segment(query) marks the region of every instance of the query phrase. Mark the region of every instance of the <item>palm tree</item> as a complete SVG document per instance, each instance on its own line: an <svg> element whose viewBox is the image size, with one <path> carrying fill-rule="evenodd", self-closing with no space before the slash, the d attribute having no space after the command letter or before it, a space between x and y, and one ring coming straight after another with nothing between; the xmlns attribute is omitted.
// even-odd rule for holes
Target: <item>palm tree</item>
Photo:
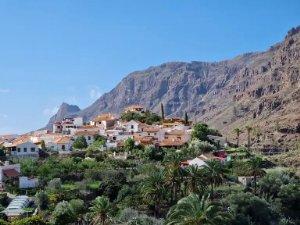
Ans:
<svg viewBox="0 0 300 225"><path fill-rule="evenodd" d="M251 141L251 132L253 128L249 126L246 126L247 134L248 143L247 144L248 151L250 151Z"/></svg>
<svg viewBox="0 0 300 225"><path fill-rule="evenodd" d="M98 196L92 203L92 207L90 207L91 213L92 217L93 215L93 220L92 224L97 225L99 224L104 225L108 224L107 222L108 218L108 214L111 208L111 206L110 202L108 198L103 196Z"/></svg>
<svg viewBox="0 0 300 225"><path fill-rule="evenodd" d="M235 134L236 132L237 143L237 147L239 147L239 138L242 131L240 130L242 129L236 128L234 130Z"/></svg>
<svg viewBox="0 0 300 225"><path fill-rule="evenodd" d="M230 218L229 214L223 212L220 206L214 203L210 202L207 196L204 196L200 199L197 194L192 194L180 200L179 200L177 204L171 208L167 215L166 223L164 224L169 225L211 225L224 224L224 222Z"/></svg>
<svg viewBox="0 0 300 225"><path fill-rule="evenodd" d="M191 194L192 193L199 193L200 191L202 192L206 187L205 178L205 174L203 169L196 166L189 166L186 171L187 171L188 188Z"/></svg>
<svg viewBox="0 0 300 225"><path fill-rule="evenodd" d="M253 157L248 161L250 169L250 173L253 177L254 181L254 193L256 193L257 187L257 177L259 176L263 176L265 173L265 171L261 168L262 164L262 159L259 157Z"/></svg>
<svg viewBox="0 0 300 225"><path fill-rule="evenodd" d="M171 161L166 167L165 178L166 182L171 188L171 203L178 200L177 199L178 189L180 189L180 185L182 182L183 178L182 171L180 167L180 157L174 156Z"/></svg>
<svg viewBox="0 0 300 225"><path fill-rule="evenodd" d="M221 184L223 182L224 176L224 172L225 172L222 164L217 160L211 160L206 162L207 165L204 167L204 171L207 178L208 182L211 186L211 197L213 197L214 191L214 187Z"/></svg>
<svg viewBox="0 0 300 225"><path fill-rule="evenodd" d="M143 182L141 186L141 191L145 200L150 204L148 205L153 205L154 207L154 214L155 216L159 216L160 212L160 208L162 204L162 203L166 198L166 193L167 191L165 185L165 171L161 169L157 169L157 170L150 174Z"/></svg>

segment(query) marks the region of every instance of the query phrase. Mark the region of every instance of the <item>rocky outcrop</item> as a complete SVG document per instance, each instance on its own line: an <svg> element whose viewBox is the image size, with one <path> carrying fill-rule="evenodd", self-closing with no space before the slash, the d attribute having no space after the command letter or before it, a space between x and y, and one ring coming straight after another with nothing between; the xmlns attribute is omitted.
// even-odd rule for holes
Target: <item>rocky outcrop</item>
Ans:
<svg viewBox="0 0 300 225"><path fill-rule="evenodd" d="M186 110L191 118L207 122L230 136L231 130L235 127L248 125L260 126L267 130L273 129L276 122L285 127L299 123L300 107L299 99L300 93L300 27L290 30L284 40L264 52L244 54L231 60L210 63L204 62L172 62L149 68L145 70L133 72L123 79L114 89L100 97L95 103L78 113L88 120L100 113L107 112L119 113L127 106L131 104L140 104L156 112L160 112L160 103L165 104L165 115L182 116Z"/></svg>
<svg viewBox="0 0 300 225"><path fill-rule="evenodd" d="M78 106L74 105L70 105L66 103L62 103L58 111L54 116L50 118L49 122L46 127L46 128L51 130L52 128L53 123L57 121L61 121L63 119L67 117L74 117L78 115L81 110Z"/></svg>

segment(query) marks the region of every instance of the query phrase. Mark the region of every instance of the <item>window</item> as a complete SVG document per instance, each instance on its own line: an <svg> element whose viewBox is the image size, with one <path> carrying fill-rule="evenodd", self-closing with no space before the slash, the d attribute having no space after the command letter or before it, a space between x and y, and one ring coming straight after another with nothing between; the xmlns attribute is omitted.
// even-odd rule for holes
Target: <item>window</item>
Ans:
<svg viewBox="0 0 300 225"><path fill-rule="evenodd" d="M88 140L91 140L91 138L92 137L88 136Z"/></svg>
<svg viewBox="0 0 300 225"><path fill-rule="evenodd" d="M135 126L131 125L131 129L134 129L134 127Z"/></svg>
<svg viewBox="0 0 300 225"><path fill-rule="evenodd" d="M18 148L17 151L20 152L21 152L21 148Z"/></svg>
<svg viewBox="0 0 300 225"><path fill-rule="evenodd" d="M33 148L35 147L31 148L31 152L35 152L35 148Z"/></svg>
<svg viewBox="0 0 300 225"><path fill-rule="evenodd" d="M62 150L65 150L65 145L62 145Z"/></svg>
<svg viewBox="0 0 300 225"><path fill-rule="evenodd" d="M23 151L26 152L27 152L27 148L24 148Z"/></svg>

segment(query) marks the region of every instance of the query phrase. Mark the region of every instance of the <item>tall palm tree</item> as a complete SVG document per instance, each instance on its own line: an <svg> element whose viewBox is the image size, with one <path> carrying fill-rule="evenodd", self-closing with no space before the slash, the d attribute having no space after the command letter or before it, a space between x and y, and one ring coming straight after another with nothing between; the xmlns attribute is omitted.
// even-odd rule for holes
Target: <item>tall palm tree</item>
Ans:
<svg viewBox="0 0 300 225"><path fill-rule="evenodd" d="M186 171L187 171L188 188L190 193L196 193L198 194L203 192L206 187L205 176L204 170L203 169L196 166L189 166Z"/></svg>
<svg viewBox="0 0 300 225"><path fill-rule="evenodd" d="M223 212L220 206L216 204L209 201L208 197L204 196L200 199L197 194L192 194L180 200L179 200L177 204L171 208L167 215L166 223L164 224L169 225L213 225L224 224L224 222L230 218L229 214Z"/></svg>
<svg viewBox="0 0 300 225"><path fill-rule="evenodd" d="M217 160L211 160L206 162L207 165L204 167L204 171L206 175L208 182L211 186L211 197L213 197L214 191L214 187L218 186L219 185L223 182L225 172L222 164Z"/></svg>
<svg viewBox="0 0 300 225"><path fill-rule="evenodd" d="M266 173L265 172L261 167L262 167L262 159L259 157L253 157L247 162L249 163L250 173L253 177L254 181L254 193L256 193L257 187L257 178L258 176L262 176Z"/></svg>
<svg viewBox="0 0 300 225"><path fill-rule="evenodd" d="M247 144L248 151L250 151L251 141L251 132L253 128L250 126L246 126L247 134L247 141L248 139Z"/></svg>
<svg viewBox="0 0 300 225"><path fill-rule="evenodd" d="M98 196L92 203L92 207L90 207L91 214L93 217L93 219L92 224L96 225L100 224L103 225L107 225L108 215L109 212L111 208L111 206L110 202L108 198L103 196Z"/></svg>
<svg viewBox="0 0 300 225"><path fill-rule="evenodd" d="M165 186L165 171L161 169L157 169L157 170L150 174L143 182L141 186L141 191L144 197L144 201L145 199L150 205L154 205L154 215L158 217L160 213L160 209L162 205L164 200L166 199L167 191L166 187Z"/></svg>
<svg viewBox="0 0 300 225"><path fill-rule="evenodd" d="M236 144L238 148L239 146L239 138L242 131L240 130L242 129L236 128L234 130L235 134L236 132L237 144Z"/></svg>
<svg viewBox="0 0 300 225"><path fill-rule="evenodd" d="M177 201L177 198L178 190L180 190L180 184L182 183L183 179L182 169L180 167L180 157L174 157L170 160L172 161L166 166L165 177L166 183L170 186L171 190L171 203L174 203L172 202Z"/></svg>

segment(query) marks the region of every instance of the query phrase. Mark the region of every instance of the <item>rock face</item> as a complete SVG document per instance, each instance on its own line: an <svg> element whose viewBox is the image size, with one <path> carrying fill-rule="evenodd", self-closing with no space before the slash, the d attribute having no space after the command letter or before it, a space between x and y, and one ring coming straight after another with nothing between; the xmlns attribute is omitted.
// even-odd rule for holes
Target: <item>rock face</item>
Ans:
<svg viewBox="0 0 300 225"><path fill-rule="evenodd" d="M78 114L81 110L78 106L74 105L70 105L66 103L62 103L58 111L54 116L50 118L49 122L46 127L46 128L51 130L52 128L53 123L57 121L60 121L66 117L74 117L78 115Z"/></svg>
<svg viewBox="0 0 300 225"><path fill-rule="evenodd" d="M273 46L265 52L249 53L239 56L231 60L210 63L204 62L172 62L149 68L143 71L133 72L126 77L112 90L101 97L93 104L78 113L88 120L100 113L107 112L120 113L123 108L131 104L139 104L156 112L160 112L160 103L164 103L166 115L177 116L183 116L185 111L189 114L189 118L204 121L228 134L235 127L242 127L246 124L271 129L276 126L283 128L291 127L296 128L300 122L300 27L290 30L283 41Z"/></svg>

